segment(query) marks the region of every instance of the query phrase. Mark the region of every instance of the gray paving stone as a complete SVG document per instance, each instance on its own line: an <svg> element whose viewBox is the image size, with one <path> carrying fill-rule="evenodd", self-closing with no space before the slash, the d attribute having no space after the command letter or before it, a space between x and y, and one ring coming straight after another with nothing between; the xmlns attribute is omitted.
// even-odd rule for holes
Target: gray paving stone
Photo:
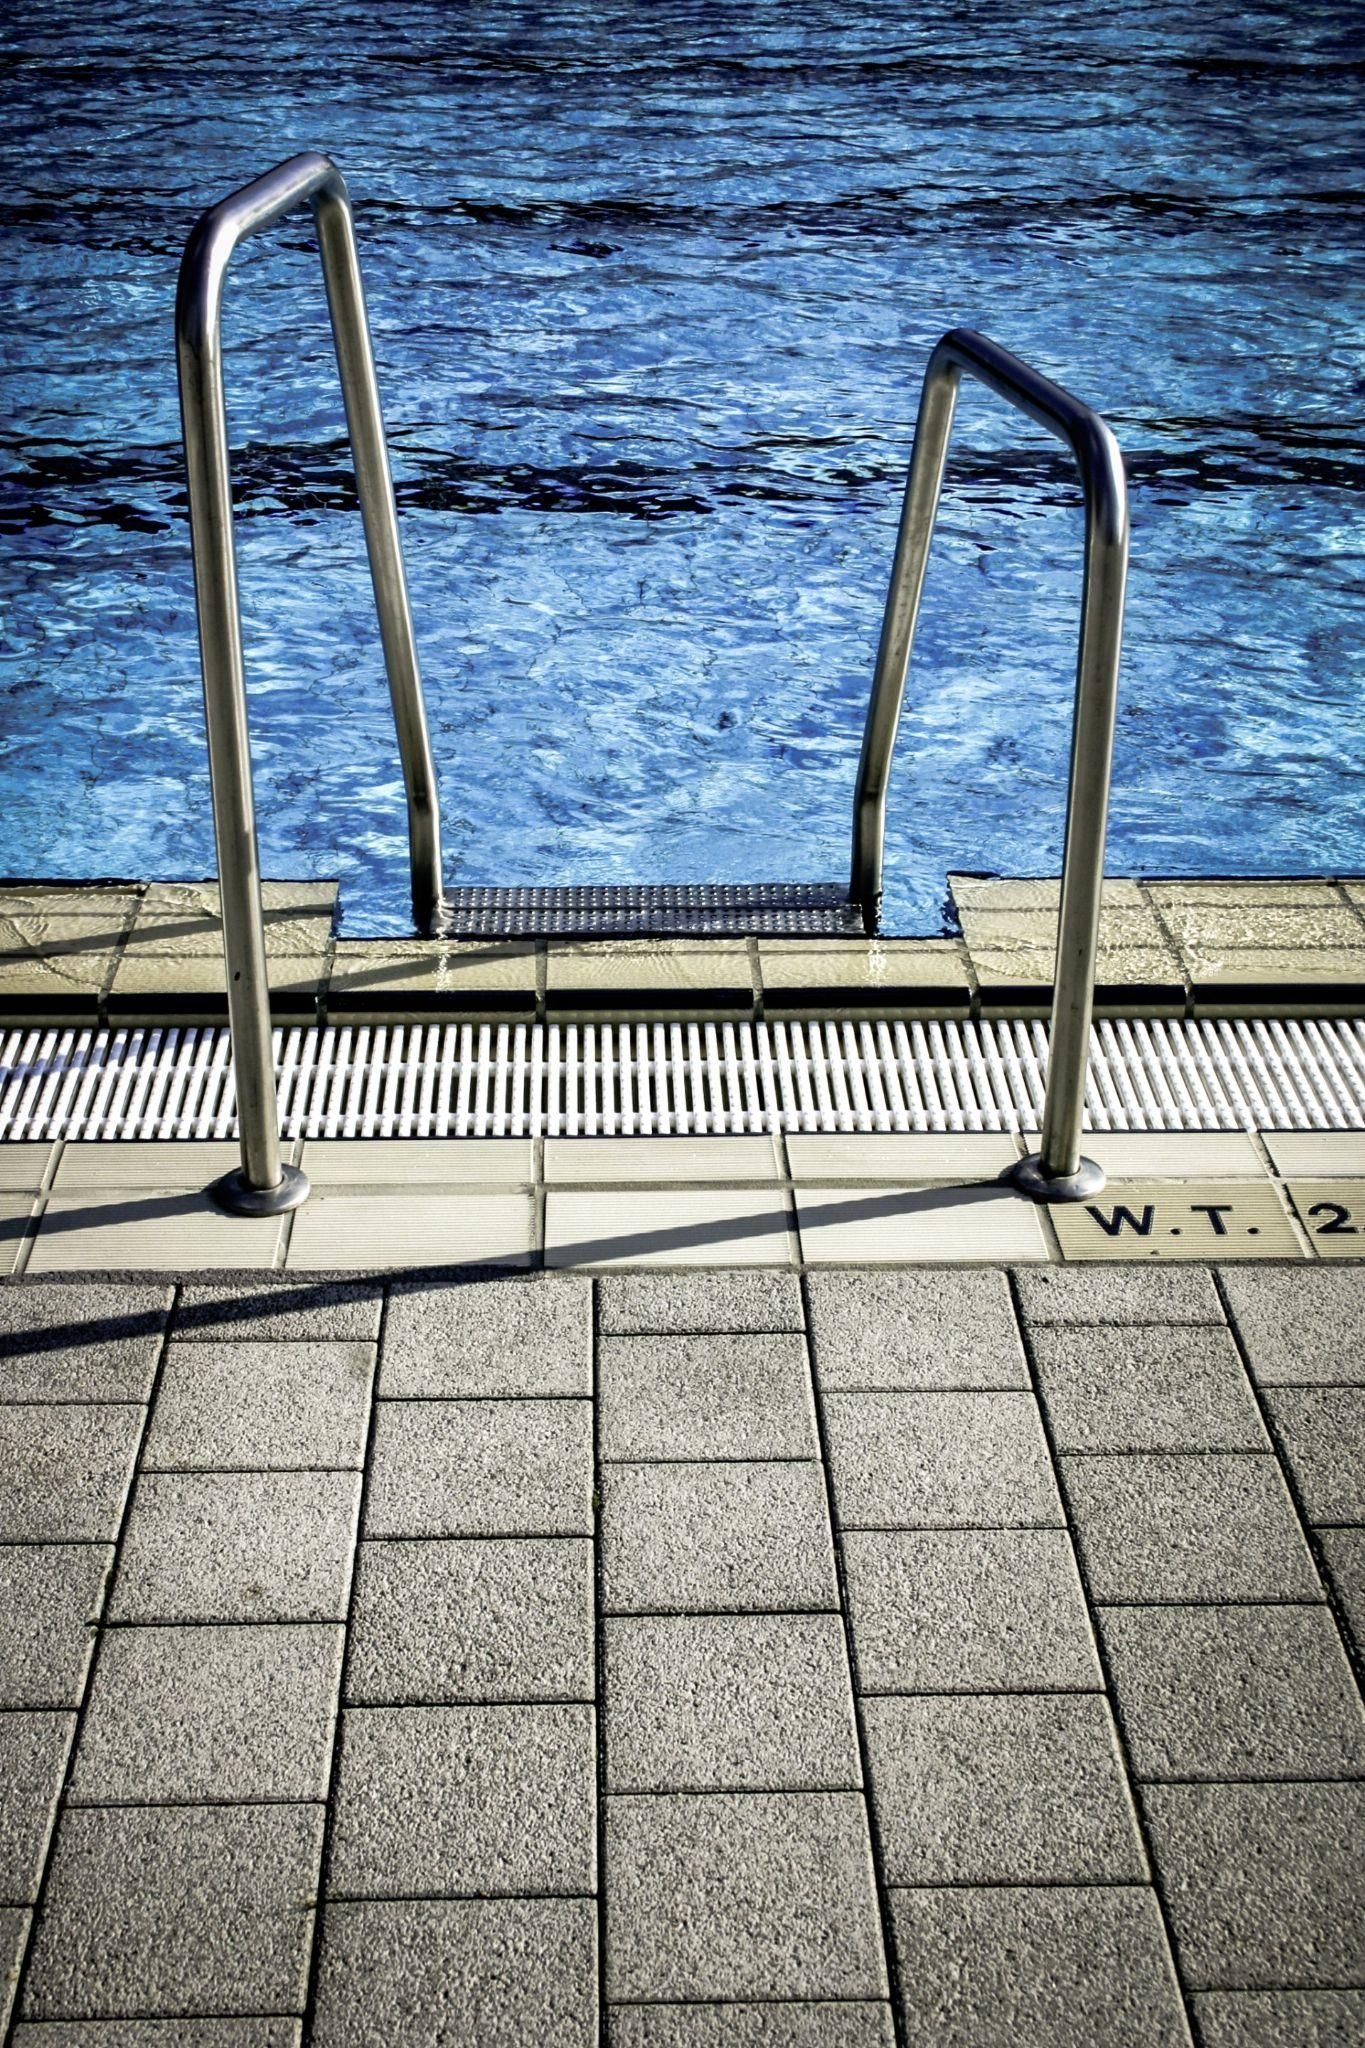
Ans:
<svg viewBox="0 0 1365 2048"><path fill-rule="evenodd" d="M891 1390L1028 1388L1029 1378L1004 1272L983 1268L813 1272L808 1279L814 1358L822 1387L829 1389L875 1388Z"/></svg>
<svg viewBox="0 0 1365 2048"><path fill-rule="evenodd" d="M61 2021L19 2025L14 2036L14 2048L300 2048L301 2022L288 2018L214 2019L200 2020Z"/></svg>
<svg viewBox="0 0 1365 2048"><path fill-rule="evenodd" d="M1268 1443L1252 1390L1230 1332L1208 1326L1084 1328L1039 1329L1034 1340L1040 1387L1051 1421L1054 1441L1060 1450L1084 1452L1212 1450L1266 1450Z"/></svg>
<svg viewBox="0 0 1365 2048"><path fill-rule="evenodd" d="M876 1810L887 1880L891 1885L1143 1882L1147 1874L1107 1703L1099 1696L1051 1694L868 1698L863 1709Z"/></svg>
<svg viewBox="0 0 1365 2048"><path fill-rule="evenodd" d="M344 1896L586 1894L596 1885L596 1786L593 1708L581 1705L347 1708L343 1720L340 1775L328 1883L329 1892Z"/></svg>
<svg viewBox="0 0 1365 2048"><path fill-rule="evenodd" d="M605 1624L607 1790L614 1792L797 1789L840 1789L862 1784L842 1623L836 1615L702 1615L613 1619Z"/></svg>
<svg viewBox="0 0 1365 2048"><path fill-rule="evenodd" d="M349 1699L357 1703L445 1703L508 1700L593 1700L595 1692L593 1547L589 1540L519 1538L365 1542L359 1546L348 1668Z"/></svg>
<svg viewBox="0 0 1365 2048"><path fill-rule="evenodd" d="M592 1409L586 1400L380 1401L376 1416L365 1532L366 1536L588 1535L592 1530Z"/></svg>
<svg viewBox="0 0 1365 2048"><path fill-rule="evenodd" d="M1182 1977L1191 1989L1341 1986L1365 1981L1365 1867L1359 1849L1365 1833L1365 1784L1153 1785L1143 1793L1150 1837L1174 1931Z"/></svg>
<svg viewBox="0 0 1365 2048"><path fill-rule="evenodd" d="M596 1902L590 1900L498 1899L327 1903L324 1914L313 2043L322 2048L433 2048L589 2048L597 2048Z"/></svg>
<svg viewBox="0 0 1365 2048"><path fill-rule="evenodd" d="M170 1287L89 1283L77 1285L12 1286L0 1290L0 1401L145 1401L149 1393L172 1296Z"/></svg>
<svg viewBox="0 0 1365 2048"><path fill-rule="evenodd" d="M1135 1773L1144 1778L1233 1780L1365 1775L1365 1715L1331 1615L1325 1606L1101 1608L1099 1618Z"/></svg>
<svg viewBox="0 0 1365 2048"><path fill-rule="evenodd" d="M887 1984L863 1798L857 1793L802 1792L610 1797L606 1813L607 1997L613 2000L884 1998Z"/></svg>
<svg viewBox="0 0 1365 2048"><path fill-rule="evenodd" d="M892 1891L891 1910L908 2041L944 2048L1069 2048L1078 2041L1110 2048L1186 2048L1189 2036L1154 1895L1148 1887L994 1887Z"/></svg>
<svg viewBox="0 0 1365 2048"><path fill-rule="evenodd" d="M1194 2000L1203 2048L1356 2048L1365 2034L1365 1990L1328 1991L1234 1991L1203 1993Z"/></svg>
<svg viewBox="0 0 1365 2048"><path fill-rule="evenodd" d="M592 1391L592 1303L590 1279L576 1275L474 1281L430 1280L405 1282L392 1289L385 1332L380 1392L384 1397L590 1396Z"/></svg>
<svg viewBox="0 0 1365 2048"><path fill-rule="evenodd" d="M804 1319L797 1278L790 1273L723 1268L719 1270L664 1273L642 1272L604 1276L598 1281L600 1326L604 1334L734 1334L804 1330Z"/></svg>
<svg viewBox="0 0 1365 2048"><path fill-rule="evenodd" d="M340 1682L343 1630L339 1625L241 1626L111 1628L102 1640L68 1796L72 1804L322 1799L327 1793L333 1721Z"/></svg>
<svg viewBox="0 0 1365 2048"><path fill-rule="evenodd" d="M671 1460L808 1458L819 1454L805 1339L793 1333L739 1335L604 1337L598 1366L603 1457L613 1460Z"/></svg>
<svg viewBox="0 0 1365 2048"><path fill-rule="evenodd" d="M0 1908L0 2029L8 2023L29 1930L31 1915L26 1908Z"/></svg>
<svg viewBox="0 0 1365 2048"><path fill-rule="evenodd" d="M1231 1454L1142 1455L1100 1458L1067 1456L1060 1460L1091 1597L1098 1601L1157 1601L1316 1600L1322 1590L1275 1459Z"/></svg>
<svg viewBox="0 0 1365 2048"><path fill-rule="evenodd" d="M1365 1654L1365 1529L1341 1528L1321 1531L1319 1539L1330 1573L1335 1594L1358 1649Z"/></svg>
<svg viewBox="0 0 1365 2048"><path fill-rule="evenodd" d="M131 1509L109 1615L116 1621L210 1622L215 1621L298 1622L345 1620L360 1490L360 1474L328 1473L143 1474Z"/></svg>
<svg viewBox="0 0 1365 2048"><path fill-rule="evenodd" d="M189 1281L181 1291L173 1332L177 1338L207 1338L267 1342L327 1341L374 1342L378 1339L383 1292L381 1283L373 1279L327 1281L282 1274L254 1276L250 1279Z"/></svg>
<svg viewBox="0 0 1365 2048"><path fill-rule="evenodd" d="M34 1405L0 1406L0 1541L32 1542L111 1539L117 1534L143 1424L144 1410L136 1405Z"/></svg>
<svg viewBox="0 0 1365 2048"><path fill-rule="evenodd" d="M0 1708L78 1706L103 1598L104 1582L115 1552L110 1544L46 1544L0 1546Z"/></svg>
<svg viewBox="0 0 1365 2048"><path fill-rule="evenodd" d="M835 1510L843 1527L1018 1526L1061 1525L1063 1517L1039 1416L1031 1393L858 1393L826 1395L825 1410Z"/></svg>
<svg viewBox="0 0 1365 2048"><path fill-rule="evenodd" d="M170 1343L148 1437L143 1466L150 1468L266 1470L308 1467L359 1467L363 1463L375 1353L374 1345L331 1341L261 1343L237 1340Z"/></svg>
<svg viewBox="0 0 1365 2048"><path fill-rule="evenodd" d="M1065 1530L985 1530L847 1531L842 1544L861 1687L866 1692L925 1692L1015 1690L1094 1690L1103 1684L1070 1540Z"/></svg>
<svg viewBox="0 0 1365 2048"><path fill-rule="evenodd" d="M36 1899L49 1833L62 1780L76 1715L69 1712L19 1712L0 1713L0 1900L8 1904L29 1904Z"/></svg>
<svg viewBox="0 0 1365 2048"><path fill-rule="evenodd" d="M1335 1267L1284 1268L1277 1266L1227 1268L1222 1276L1230 1308L1246 1348L1252 1372L1262 1384L1365 1384L1365 1269L1352 1264Z"/></svg>
<svg viewBox="0 0 1365 2048"><path fill-rule="evenodd" d="M1120 1264L1101 1268L1088 1264L1077 1267L1019 1268L1015 1275L1026 1320L1037 1327L1058 1324L1221 1324L1225 1318L1208 1269L1194 1267L1179 1269Z"/></svg>
<svg viewBox="0 0 1365 2048"><path fill-rule="evenodd" d="M1365 1386L1357 1387L1279 1387L1266 1389L1265 1402L1308 1518L1321 1523L1365 1523Z"/></svg>
<svg viewBox="0 0 1365 2048"><path fill-rule="evenodd" d="M720 1612L834 1608L838 1603L824 1489L819 1466L813 1463L731 1463L614 1466L603 1476L601 1571L605 1609L617 1612Z"/></svg>
<svg viewBox="0 0 1365 2048"><path fill-rule="evenodd" d="M608 2048L892 2048L894 2037L889 2004L850 2001L838 2003L688 2004L625 2005L608 2009Z"/></svg>
<svg viewBox="0 0 1365 2048"><path fill-rule="evenodd" d="M35 1933L25 1989L24 2019L132 2016L151 2007L163 2015L303 2010L324 1809L305 1805L69 1809L59 1825L44 1912Z"/></svg>

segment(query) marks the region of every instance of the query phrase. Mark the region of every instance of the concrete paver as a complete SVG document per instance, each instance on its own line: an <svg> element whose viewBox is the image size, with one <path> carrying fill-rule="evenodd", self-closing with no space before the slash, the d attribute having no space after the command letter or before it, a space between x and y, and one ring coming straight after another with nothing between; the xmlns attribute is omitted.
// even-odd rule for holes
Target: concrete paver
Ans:
<svg viewBox="0 0 1365 2048"><path fill-rule="evenodd" d="M1062 1512L1035 1403L1029 1393L871 1393L826 1395L825 1408L836 1513L843 1527L1010 1526L1027 1527L1062 1523Z"/></svg>
<svg viewBox="0 0 1365 2048"><path fill-rule="evenodd" d="M856 1794L802 1792L610 1797L606 1812L607 1996L612 2000L858 1998L884 1997L887 1983L863 1801Z"/></svg>
<svg viewBox="0 0 1365 2048"><path fill-rule="evenodd" d="M110 1539L117 1531L143 1426L144 1409L129 1405L93 1404L85 1405L0 1405L0 1541L51 1542Z"/></svg>
<svg viewBox="0 0 1365 2048"><path fill-rule="evenodd" d="M1101 1458L1066 1456L1060 1462L1091 1596L1099 1602L1316 1600L1322 1590L1277 1463L1269 1456L1190 1453L1176 1456L1150 1454Z"/></svg>
<svg viewBox="0 0 1365 2048"><path fill-rule="evenodd" d="M1228 1331L1201 1326L1039 1329L1033 1338L1040 1390L1048 1411L1055 1446L1061 1451L1094 1452L1269 1449L1265 1431L1237 1349Z"/></svg>
<svg viewBox="0 0 1365 2048"><path fill-rule="evenodd" d="M69 1788L71 1804L323 1799L326 1795L334 1711L340 1681L343 1631L336 1625L127 1627L110 1630L101 1645Z"/></svg>
<svg viewBox="0 0 1365 2048"><path fill-rule="evenodd" d="M1070 1539L1063 1529L925 1529L909 1531L847 1531L842 1546L861 1685L869 1693L1092 1690L1101 1686L1100 1670Z"/></svg>
<svg viewBox="0 0 1365 2048"><path fill-rule="evenodd" d="M1223 1276L1229 1307L1244 1344L1253 1375L1264 1385L1365 1383L1365 1339L1361 1328L1362 1291L1359 1273L1333 1268L1296 1271L1275 1267L1241 1267Z"/></svg>
<svg viewBox="0 0 1365 2048"><path fill-rule="evenodd" d="M815 1418L805 1342L793 1333L733 1336L634 1336L602 1338L598 1364L602 1454L611 1461L810 1458L817 1452Z"/></svg>
<svg viewBox="0 0 1365 2048"><path fill-rule="evenodd" d="M273 1343L237 1339L170 1343L144 1455L145 1469L240 1469L359 1468L363 1461L375 1351L373 1344L326 1341Z"/></svg>
<svg viewBox="0 0 1365 2048"><path fill-rule="evenodd" d="M1365 2034L1365 1990L1301 1991L1238 1991L1200 1993L1194 2000L1204 2048L1284 2048L1291 2042L1298 2048L1353 2048Z"/></svg>
<svg viewBox="0 0 1365 2048"><path fill-rule="evenodd" d="M1018 1293L1028 1323L1038 1326L1058 1324L1222 1324L1224 1316L1210 1271L1203 1270L1170 1270L1129 1265L1106 1269L1054 1267L1046 1270L1022 1270L1017 1276Z"/></svg>
<svg viewBox="0 0 1365 2048"><path fill-rule="evenodd" d="M1105 2048L1187 2048L1189 2036L1155 1898L1148 1888L1132 1886L994 1886L895 1890L891 1900L907 2039L941 2048L972 2048L1028 2042L1031 2048L1070 2048L1074 2042L1102 2043Z"/></svg>
<svg viewBox="0 0 1365 2048"><path fill-rule="evenodd" d="M803 1330L804 1321L798 1282L794 1276L780 1272L739 1268L681 1273L642 1272L604 1276L598 1285L600 1323L603 1334L715 1334Z"/></svg>
<svg viewBox="0 0 1365 2048"><path fill-rule="evenodd" d="M45 1909L35 1931L21 2009L26 2020L59 2017L302 2011L312 1930L312 1902L324 1820L321 1805L269 1805L70 1809L59 1824Z"/></svg>
<svg viewBox="0 0 1365 2048"><path fill-rule="evenodd" d="M166 1285L130 1286L95 1284L0 1289L0 1401L146 1402L169 1313L172 1292Z"/></svg>
<svg viewBox="0 0 1365 2048"><path fill-rule="evenodd" d="M1365 1872L1359 1850L1365 1823L1365 1783L1346 1784L1241 1784L1152 1786L1143 1793L1153 1851L1171 1914L1182 1973L1192 1989L1354 1985L1365 1981Z"/></svg>
<svg viewBox="0 0 1365 2048"><path fill-rule="evenodd" d="M894 2036L889 2005L862 2001L794 2003L654 2004L624 2005L608 2009L607 2048L892 2048Z"/></svg>
<svg viewBox="0 0 1365 2048"><path fill-rule="evenodd" d="M383 1289L372 1280L316 1281L279 1274L246 1280L188 1281L181 1291L175 1317L175 1337L253 1340L261 1342L373 1342L378 1340Z"/></svg>
<svg viewBox="0 0 1365 2048"><path fill-rule="evenodd" d="M587 1894L596 1883L596 1831L593 1708L580 1705L479 1706L349 1707L343 1716L340 1776L328 1880L329 1891L340 1896Z"/></svg>
<svg viewBox="0 0 1365 2048"><path fill-rule="evenodd" d="M1365 1655L1365 1528L1341 1528L1320 1531L1319 1540L1331 1577L1334 1590L1359 1651Z"/></svg>
<svg viewBox="0 0 1365 2048"><path fill-rule="evenodd" d="M562 1899L428 1900L329 1902L324 1909L313 2038L318 2048L370 2048L380 2038L386 2048L429 2048L435 2031L445 2048L596 2048L598 2012L595 1901Z"/></svg>
<svg viewBox="0 0 1365 2048"><path fill-rule="evenodd" d="M390 1294L380 1394L385 1397L586 1396L592 1392L592 1304L590 1283L585 1278L567 1276L554 1280L413 1281L396 1286Z"/></svg>
<svg viewBox="0 0 1365 2048"><path fill-rule="evenodd" d="M358 1547L347 1694L354 1703L443 1703L508 1700L591 1700L595 1697L593 1555L588 1540L519 1538L364 1542Z"/></svg>
<svg viewBox="0 0 1365 2048"><path fill-rule="evenodd" d="M1317 1524L1365 1524L1365 1385L1333 1387L1271 1387L1265 1393L1266 1404L1308 1517Z"/></svg>
<svg viewBox="0 0 1365 2048"><path fill-rule="evenodd" d="M295 2018L260 2018L246 2019L219 2018L192 2020L107 2020L21 2024L14 2032L14 2048L301 2048L301 2022Z"/></svg>
<svg viewBox="0 0 1365 2048"><path fill-rule="evenodd" d="M1101 1627L1134 1769L1141 1778L1233 1780L1365 1775L1365 1715L1332 1618L1325 1607L1268 1606L1102 1608Z"/></svg>
<svg viewBox="0 0 1365 2048"><path fill-rule="evenodd" d="M808 1462L614 1465L603 1478L602 1553L603 1602L607 1613L731 1612L831 1608L838 1604L821 1468Z"/></svg>
<svg viewBox="0 0 1365 2048"><path fill-rule="evenodd" d="M114 1555L112 1545L80 1544L0 1545L0 1708L78 1706L104 1594L105 1581Z"/></svg>
<svg viewBox="0 0 1365 2048"><path fill-rule="evenodd" d="M365 1532L366 1536L567 1535L591 1533L591 1405L584 1400L381 1401L378 1405Z"/></svg>
<svg viewBox="0 0 1365 2048"><path fill-rule="evenodd" d="M832 1789L858 1786L861 1774L843 1629L837 1615L751 1615L610 1618L605 1625L606 1784L609 1792Z"/></svg>
<svg viewBox="0 0 1365 2048"><path fill-rule="evenodd" d="M870 1763L888 1884L1140 1883L1148 1874L1108 1707L1103 1698L1083 1693L869 1698L864 1705Z"/></svg>
<svg viewBox="0 0 1365 2048"><path fill-rule="evenodd" d="M0 1902L32 1903L37 1896L45 1852L76 1719L69 1712L7 1712L0 1715Z"/></svg>
<svg viewBox="0 0 1365 2048"><path fill-rule="evenodd" d="M118 1622L299 1622L344 1621L360 1491L359 1473L143 1473L131 1507L109 1613Z"/></svg>
<svg viewBox="0 0 1365 2048"><path fill-rule="evenodd" d="M993 1390L1028 1387L1028 1374L1004 1273L986 1268L946 1272L934 1270L819 1272L808 1281L814 1359L820 1384L830 1390L877 1388L894 1391L945 1389Z"/></svg>

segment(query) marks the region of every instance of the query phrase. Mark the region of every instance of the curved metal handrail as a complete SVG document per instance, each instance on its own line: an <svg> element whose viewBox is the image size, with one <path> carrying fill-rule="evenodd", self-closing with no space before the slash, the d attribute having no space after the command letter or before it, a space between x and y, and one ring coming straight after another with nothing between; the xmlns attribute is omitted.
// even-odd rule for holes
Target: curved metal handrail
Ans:
<svg viewBox="0 0 1365 2048"><path fill-rule="evenodd" d="M1101 1169L1081 1158L1081 1129L1093 997L1128 546L1127 494L1121 453L1112 431L1095 412L981 333L957 328L939 340L926 371L863 742L855 796L851 898L860 905L868 932L876 929L881 896L887 784L961 375L974 376L1066 442L1079 463L1085 498L1085 562L1047 1090L1039 1156L1022 1162L1015 1177L1030 1193L1052 1199L1080 1198L1104 1185Z"/></svg>
<svg viewBox="0 0 1365 2048"><path fill-rule="evenodd" d="M306 204L314 215L407 797L413 906L419 930L432 930L442 895L438 799L349 198L340 170L324 155L308 151L283 163L204 213L190 234L181 265L176 302L176 336L198 615L242 1164L215 1192L225 1205L259 1214L293 1206L307 1196L307 1180L280 1158L235 554L221 334L222 291L227 265L241 241Z"/></svg>

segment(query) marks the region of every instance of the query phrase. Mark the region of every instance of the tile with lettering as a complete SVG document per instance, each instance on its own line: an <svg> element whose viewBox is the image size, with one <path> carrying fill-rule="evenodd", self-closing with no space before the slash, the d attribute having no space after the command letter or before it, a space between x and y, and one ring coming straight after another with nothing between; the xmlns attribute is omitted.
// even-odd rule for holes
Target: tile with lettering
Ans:
<svg viewBox="0 0 1365 2048"><path fill-rule="evenodd" d="M1324 1258L1365 1258L1365 1179L1349 1180L1291 1180L1287 1184L1291 1200L1318 1256Z"/></svg>
<svg viewBox="0 0 1365 2048"><path fill-rule="evenodd" d="M1222 1261L1252 1258L1301 1258L1306 1256L1272 1184L1250 1180L1161 1182L1114 1180L1093 1201L1053 1204L1049 1212L1065 1259Z"/></svg>

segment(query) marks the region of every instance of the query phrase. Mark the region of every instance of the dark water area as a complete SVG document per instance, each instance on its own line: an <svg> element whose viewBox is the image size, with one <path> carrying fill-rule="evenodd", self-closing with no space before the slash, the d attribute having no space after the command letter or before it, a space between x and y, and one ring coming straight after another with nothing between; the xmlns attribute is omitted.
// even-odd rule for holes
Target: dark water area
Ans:
<svg viewBox="0 0 1365 2048"><path fill-rule="evenodd" d="M465 884L836 878L846 871L853 778L923 363L946 327L977 325L1104 412L1126 450L1132 499L1132 561L1109 867L1126 873L1365 871L1365 569L1363 558L1365 59L1360 6L830 4L446 5L70 5L13 0L0 25L0 605L0 874L201 876L214 866L170 323L179 253L198 210L299 148L325 148L347 173L356 213L443 801L447 879ZM316 256L304 218L244 249L227 283L228 386L263 863L268 874L340 875L350 932L406 928L404 808ZM888 810L887 925L937 930L947 869L1053 872L1059 864L1083 528L1066 451L983 391L964 389Z"/></svg>

